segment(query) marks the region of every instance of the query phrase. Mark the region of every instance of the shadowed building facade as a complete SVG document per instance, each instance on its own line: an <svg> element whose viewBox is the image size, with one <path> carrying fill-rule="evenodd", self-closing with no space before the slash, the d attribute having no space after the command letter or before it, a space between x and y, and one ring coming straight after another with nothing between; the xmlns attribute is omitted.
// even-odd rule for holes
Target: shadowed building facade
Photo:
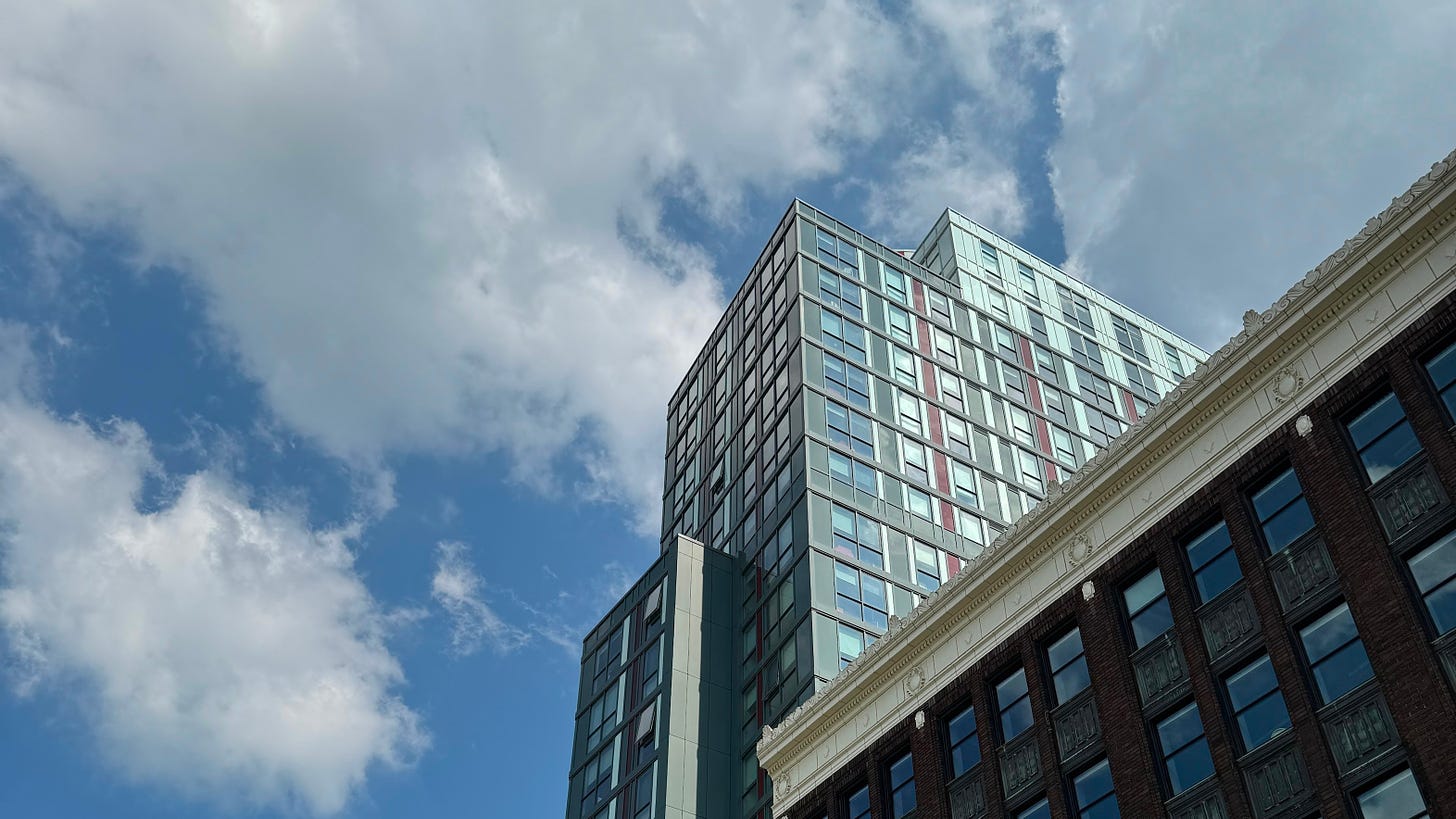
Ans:
<svg viewBox="0 0 1456 819"><path fill-rule="evenodd" d="M773 816L794 819L1050 819L1169 816L1175 819L1306 819L1313 816L1394 819L1456 815L1456 378L1456 159L1453 153L1265 312L1247 312L1243 330L1137 424L1048 497L799 708L764 733L757 750L774 783Z"/></svg>
<svg viewBox="0 0 1456 819"><path fill-rule="evenodd" d="M585 640L567 818L767 817L771 793L754 749L761 732L816 692L943 583L958 575L1048 492L1140 417L1206 356L1202 350L953 211L945 211L914 254L896 252L797 200L788 210L669 405L661 558Z"/></svg>

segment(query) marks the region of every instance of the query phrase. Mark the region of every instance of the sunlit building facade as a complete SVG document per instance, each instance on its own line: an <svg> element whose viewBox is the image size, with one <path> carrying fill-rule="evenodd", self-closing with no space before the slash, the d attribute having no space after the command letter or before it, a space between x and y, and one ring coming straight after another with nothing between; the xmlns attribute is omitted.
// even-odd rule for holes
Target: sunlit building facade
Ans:
<svg viewBox="0 0 1456 819"><path fill-rule="evenodd" d="M762 731L812 696L930 594L959 574L1044 497L1132 424L1207 356L1197 347L952 210L944 213L915 252L896 252L797 200L788 210L669 405L661 559L586 640L567 814L568 818L767 817L771 791L754 749ZM713 581L693 580L714 594L695 596L681 588L685 564L712 570ZM643 630L647 599L654 600L654 628ZM679 629L679 616L715 625ZM699 682L670 684L671 669Z"/></svg>
<svg viewBox="0 0 1456 819"><path fill-rule="evenodd" d="M1410 819L1456 815L1456 214L1456 160L1453 153L1270 308L1244 316L1243 330L1130 429L905 616L792 713L775 718L756 746L772 780L774 819L1108 819L1119 816L1182 819Z"/></svg>

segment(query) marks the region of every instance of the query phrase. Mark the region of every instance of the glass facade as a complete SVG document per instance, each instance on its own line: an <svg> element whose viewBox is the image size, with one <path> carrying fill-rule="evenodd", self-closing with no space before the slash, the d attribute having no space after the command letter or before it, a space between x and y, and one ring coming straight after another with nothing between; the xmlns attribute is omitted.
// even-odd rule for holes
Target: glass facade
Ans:
<svg viewBox="0 0 1456 819"><path fill-rule="evenodd" d="M1048 482L1064 480L1207 357L1205 352L954 211L945 212L912 256L891 249L797 201L781 222L668 406L662 548L683 534L736 561L736 695L742 720L736 735L734 817L765 817L770 785L758 769L753 746L762 733L853 661L890 626L962 570L1045 494ZM1077 651L1068 643L1073 663L1063 677L1075 683Z"/></svg>

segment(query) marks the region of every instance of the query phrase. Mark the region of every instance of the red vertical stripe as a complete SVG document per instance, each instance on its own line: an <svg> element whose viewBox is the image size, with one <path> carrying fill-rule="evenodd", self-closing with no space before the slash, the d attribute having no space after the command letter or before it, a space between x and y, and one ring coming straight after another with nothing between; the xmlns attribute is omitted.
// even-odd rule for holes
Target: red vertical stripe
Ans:
<svg viewBox="0 0 1456 819"><path fill-rule="evenodd" d="M951 532L956 532L955 522L953 508L948 501L940 500L942 515L941 522L943 528Z"/></svg>
<svg viewBox="0 0 1456 819"><path fill-rule="evenodd" d="M923 286L918 279L911 278L913 303L915 312L921 315L928 315L926 304L926 299Z"/></svg>
<svg viewBox="0 0 1456 819"><path fill-rule="evenodd" d="M921 353L927 356L932 356L931 341L931 337L929 325L924 319L917 317L919 349Z"/></svg>
<svg viewBox="0 0 1456 819"><path fill-rule="evenodd" d="M1047 481L1049 482L1058 480L1057 469L1054 463L1049 460L1044 460L1043 463Z"/></svg>
<svg viewBox="0 0 1456 819"><path fill-rule="evenodd" d="M1038 379L1027 375L1028 392L1030 401L1033 409L1038 412L1044 412L1045 408Z"/></svg>
<svg viewBox="0 0 1456 819"><path fill-rule="evenodd" d="M932 456L933 467L936 487L943 492L950 493L950 487L947 462L944 454L938 451L933 451Z"/></svg>
<svg viewBox="0 0 1456 819"><path fill-rule="evenodd" d="M1126 412L1126 417L1131 421L1135 423L1139 417L1135 405L1134 398L1131 392L1125 388L1122 390Z"/></svg>
<svg viewBox="0 0 1456 819"><path fill-rule="evenodd" d="M1051 445L1047 423L1043 418L1035 417L1037 438L1042 452L1048 455L1052 453Z"/></svg>
<svg viewBox="0 0 1456 819"><path fill-rule="evenodd" d="M942 424L939 408L932 405L928 407L927 417L931 440L935 443L943 446L945 443L943 435Z"/></svg>
<svg viewBox="0 0 1456 819"><path fill-rule="evenodd" d="M922 359L922 373L925 386L924 393L932 400L938 400L938 383L936 377L935 367L932 361L928 359Z"/></svg>
<svg viewBox="0 0 1456 819"><path fill-rule="evenodd" d="M946 554L947 570L947 580L956 576L959 572L962 566L961 561L957 556L948 553Z"/></svg>
<svg viewBox="0 0 1456 819"><path fill-rule="evenodd" d="M1016 336L1019 344L1023 365L1030 371L1034 371L1035 367L1030 342L1027 338L1019 335Z"/></svg>

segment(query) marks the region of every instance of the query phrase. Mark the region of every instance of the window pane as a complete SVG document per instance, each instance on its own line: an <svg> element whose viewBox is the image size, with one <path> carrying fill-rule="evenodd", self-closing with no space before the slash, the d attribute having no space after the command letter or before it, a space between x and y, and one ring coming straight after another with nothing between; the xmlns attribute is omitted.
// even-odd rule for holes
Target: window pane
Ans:
<svg viewBox="0 0 1456 819"><path fill-rule="evenodd" d="M951 746L952 776L959 776L980 762L980 753L974 709L967 708L951 720L948 726L948 733Z"/></svg>
<svg viewBox="0 0 1456 819"><path fill-rule="evenodd" d="M1359 795L1357 799L1362 819L1411 819L1428 816L1427 809L1410 770L1406 769Z"/></svg>
<svg viewBox="0 0 1456 819"><path fill-rule="evenodd" d="M1074 778L1074 792L1080 819L1112 819L1119 816L1116 799L1113 793L1113 784L1107 760L1103 759Z"/></svg>
<svg viewBox="0 0 1456 819"><path fill-rule="evenodd" d="M1147 645L1155 638L1168 631L1172 626L1172 616L1168 601L1165 596L1144 610L1132 620L1132 627L1135 643L1138 648Z"/></svg>
<svg viewBox="0 0 1456 819"><path fill-rule="evenodd" d="M1213 767L1196 704L1190 704L1157 724L1157 729L1161 748L1173 795L1178 794L1212 774Z"/></svg>
<svg viewBox="0 0 1456 819"><path fill-rule="evenodd" d="M1410 559L1409 565L1438 633L1444 633L1456 627L1456 531L1451 531Z"/></svg>
<svg viewBox="0 0 1456 819"><path fill-rule="evenodd" d="M1359 453L1372 483L1379 481L1422 450L1408 422L1402 420L1389 432L1379 438Z"/></svg>
<svg viewBox="0 0 1456 819"><path fill-rule="evenodd" d="M1296 500L1262 525L1266 541L1271 552L1281 551L1301 535L1313 528L1313 520L1305 499L1301 496Z"/></svg>
<svg viewBox="0 0 1456 819"><path fill-rule="evenodd" d="M1200 602L1207 602L1237 582L1242 576L1226 525L1222 521L1186 543L1186 549L1193 572Z"/></svg>
<svg viewBox="0 0 1456 819"><path fill-rule="evenodd" d="M1032 713L1024 670L1018 670L996 685L996 696L1000 715L1003 741L1009 741L1031 726L1032 722Z"/></svg>
<svg viewBox="0 0 1456 819"><path fill-rule="evenodd" d="M1250 750L1290 727L1289 717L1270 659L1265 656L1229 676L1225 682L1230 704L1235 712L1245 750Z"/></svg>
<svg viewBox="0 0 1456 819"><path fill-rule="evenodd" d="M1342 604L1300 631L1301 639L1312 668L1323 703L1332 701L1370 678L1374 675L1347 605Z"/></svg>
<svg viewBox="0 0 1456 819"><path fill-rule="evenodd" d="M1031 806L1017 815L1017 819L1050 819L1049 803L1045 798L1037 803Z"/></svg>
<svg viewBox="0 0 1456 819"><path fill-rule="evenodd" d="M1351 437L1357 448L1363 449L1388 430L1404 419L1405 415L1403 409L1393 392L1388 394L1353 419L1347 424Z"/></svg>
<svg viewBox="0 0 1456 819"><path fill-rule="evenodd" d="M1260 519L1267 520L1276 512L1285 506L1294 498L1302 493L1302 489L1292 468L1289 468L1252 496L1253 504Z"/></svg>
<svg viewBox="0 0 1456 819"><path fill-rule="evenodd" d="M848 801L848 811L851 819L866 819L870 816L869 793L867 786L851 795Z"/></svg>
<svg viewBox="0 0 1456 819"><path fill-rule="evenodd" d="M1456 342L1428 361L1426 365L1428 371L1450 414L1456 418Z"/></svg>

